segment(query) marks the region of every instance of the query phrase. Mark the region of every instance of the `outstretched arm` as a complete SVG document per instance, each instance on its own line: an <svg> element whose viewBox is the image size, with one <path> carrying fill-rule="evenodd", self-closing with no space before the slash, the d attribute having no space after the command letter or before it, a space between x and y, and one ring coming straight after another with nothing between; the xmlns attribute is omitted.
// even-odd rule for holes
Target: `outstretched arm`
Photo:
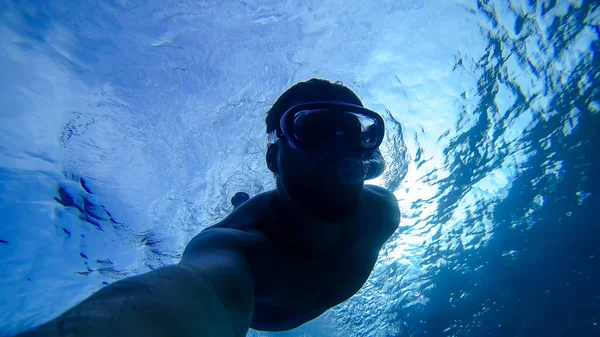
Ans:
<svg viewBox="0 0 600 337"><path fill-rule="evenodd" d="M235 241L242 237L247 241L248 234L230 229L212 229L199 235L190 242L179 264L162 268L148 273L119 281L98 291L78 305L54 320L19 336L24 337L112 337L125 336L130 337L205 336L232 337L245 336L251 320L254 298L254 283L245 257L241 251L236 248Z"/></svg>

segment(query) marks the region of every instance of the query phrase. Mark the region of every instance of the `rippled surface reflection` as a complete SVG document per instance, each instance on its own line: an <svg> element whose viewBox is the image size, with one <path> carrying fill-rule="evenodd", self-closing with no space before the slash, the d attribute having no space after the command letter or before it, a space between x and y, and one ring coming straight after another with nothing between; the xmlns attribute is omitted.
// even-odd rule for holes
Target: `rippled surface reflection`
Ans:
<svg viewBox="0 0 600 337"><path fill-rule="evenodd" d="M594 210L598 208L598 112L600 108L598 79L599 9L593 1L363 1L357 4L331 0L323 2L305 1L268 2L110 1L100 3L55 1L11 1L0 4L0 95L2 102L0 137L0 335L18 331L51 318L106 284L177 261L186 242L203 228L223 218L230 210L229 198L240 189L253 195L274 187L265 165L264 112L283 90L295 82L313 77L342 81L357 92L367 106L384 113L388 135L382 147L390 168L376 183L396 192L403 214L401 228L387 244L372 275L359 294L306 326L284 333L249 332L249 336L591 336L600 334L597 236Z"/></svg>

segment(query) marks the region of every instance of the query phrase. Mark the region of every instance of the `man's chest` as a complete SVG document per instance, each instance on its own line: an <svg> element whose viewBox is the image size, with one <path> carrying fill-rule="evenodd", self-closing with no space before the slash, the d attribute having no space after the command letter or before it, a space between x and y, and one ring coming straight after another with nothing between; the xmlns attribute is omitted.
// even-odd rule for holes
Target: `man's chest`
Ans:
<svg viewBox="0 0 600 337"><path fill-rule="evenodd" d="M259 286L260 292L256 295L267 297L277 302L298 308L327 308L340 303L352 296L360 289L371 273L377 258L380 247L370 233L357 227L353 232L342 235L340 240L324 240L316 244L317 249L311 250L312 246L307 243L308 247L289 242L275 246L268 260L267 272L263 284Z"/></svg>

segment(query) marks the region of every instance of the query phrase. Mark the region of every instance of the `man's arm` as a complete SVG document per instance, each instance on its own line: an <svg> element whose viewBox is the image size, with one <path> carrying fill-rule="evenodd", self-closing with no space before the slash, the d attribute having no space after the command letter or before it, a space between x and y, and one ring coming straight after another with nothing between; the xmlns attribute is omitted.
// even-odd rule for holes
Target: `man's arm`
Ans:
<svg viewBox="0 0 600 337"><path fill-rule="evenodd" d="M67 337L126 337L158 337L183 336L240 337L245 336L251 320L254 300L254 282L245 257L241 250L237 249L236 241L250 242L254 239L247 234L233 229L212 229L197 236L189 243L179 264L162 268L148 273L119 281L98 291L78 305L56 319L20 336L25 337L48 337L52 336Z"/></svg>

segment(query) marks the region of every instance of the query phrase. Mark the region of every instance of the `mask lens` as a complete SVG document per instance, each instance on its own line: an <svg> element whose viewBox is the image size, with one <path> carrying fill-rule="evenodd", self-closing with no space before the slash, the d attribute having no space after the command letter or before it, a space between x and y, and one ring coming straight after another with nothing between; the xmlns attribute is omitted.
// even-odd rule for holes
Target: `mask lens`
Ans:
<svg viewBox="0 0 600 337"><path fill-rule="evenodd" d="M335 116L328 109L317 109L315 110L303 110L295 114L293 122L293 131L296 138L306 146L316 147L335 136L337 132L337 124Z"/></svg>
<svg viewBox="0 0 600 337"><path fill-rule="evenodd" d="M304 147L314 149L322 146L334 138L338 138L349 146L358 150L370 150L376 148L381 141L381 122L377 118L359 110L355 111L339 109L322 108L320 109L311 109L297 111L290 116L289 125L294 138Z"/></svg>
<svg viewBox="0 0 600 337"><path fill-rule="evenodd" d="M377 120L372 117L363 114L351 112L346 112L346 116L347 124L349 127L347 132L352 138L356 138L359 143L360 141L360 147L364 149L372 148L376 146L378 142Z"/></svg>

